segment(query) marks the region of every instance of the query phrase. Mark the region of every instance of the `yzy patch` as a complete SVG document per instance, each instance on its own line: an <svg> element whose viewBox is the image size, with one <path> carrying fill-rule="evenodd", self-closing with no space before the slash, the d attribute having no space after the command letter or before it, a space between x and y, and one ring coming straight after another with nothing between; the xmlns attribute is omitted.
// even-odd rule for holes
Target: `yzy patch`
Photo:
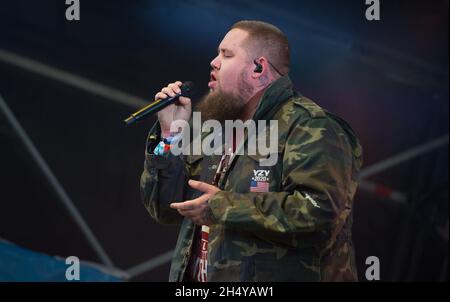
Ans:
<svg viewBox="0 0 450 302"><path fill-rule="evenodd" d="M256 192L254 193L261 192L269 192L269 177L270 171L268 170L253 170L254 175L251 180L250 185L250 192Z"/></svg>
<svg viewBox="0 0 450 302"><path fill-rule="evenodd" d="M270 170L253 170L254 176L253 175L252 180L257 181L269 181L269 178Z"/></svg>

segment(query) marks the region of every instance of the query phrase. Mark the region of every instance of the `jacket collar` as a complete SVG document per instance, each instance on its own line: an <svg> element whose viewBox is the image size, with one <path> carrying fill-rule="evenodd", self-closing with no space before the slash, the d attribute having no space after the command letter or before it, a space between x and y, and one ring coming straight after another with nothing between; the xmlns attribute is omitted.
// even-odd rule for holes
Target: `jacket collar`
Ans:
<svg viewBox="0 0 450 302"><path fill-rule="evenodd" d="M283 103L294 95L293 87L290 79L287 75L278 79L270 84L263 94L259 102L255 112L253 116L253 121L262 120L269 120L278 110Z"/></svg>

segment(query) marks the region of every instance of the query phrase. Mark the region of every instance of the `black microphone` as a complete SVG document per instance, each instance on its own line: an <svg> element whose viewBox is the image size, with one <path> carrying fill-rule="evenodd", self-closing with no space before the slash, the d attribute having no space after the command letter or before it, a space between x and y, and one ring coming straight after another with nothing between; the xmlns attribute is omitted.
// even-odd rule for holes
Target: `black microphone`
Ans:
<svg viewBox="0 0 450 302"><path fill-rule="evenodd" d="M183 83L180 88L181 92L177 94L173 97L168 97L164 99L158 99L129 116L129 117L123 121L128 125L132 124L146 117L151 114L155 113L176 102L180 96L189 97L193 94L194 84L189 81Z"/></svg>

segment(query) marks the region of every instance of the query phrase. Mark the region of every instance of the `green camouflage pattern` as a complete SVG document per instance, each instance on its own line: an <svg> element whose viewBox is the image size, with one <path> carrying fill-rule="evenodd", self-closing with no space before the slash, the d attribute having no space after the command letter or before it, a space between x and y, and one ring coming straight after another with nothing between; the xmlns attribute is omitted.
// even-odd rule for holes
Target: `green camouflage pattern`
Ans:
<svg viewBox="0 0 450 302"><path fill-rule="evenodd" d="M260 166L261 155L239 155L234 157L228 170L219 181L220 191L208 201L217 223L210 227L208 254L208 281L357 281L354 253L351 237L353 200L357 187L357 177L362 164L362 149L352 129L344 120L327 112L312 101L294 92L289 78L285 76L277 80L265 91L254 116L254 120L278 120L278 162L273 166ZM162 223L181 224L180 231L171 266L169 281L183 281L191 250L195 226L190 220L183 217L169 207L170 202L183 201L197 197L201 194L189 188L186 181L190 178L210 183L217 167L220 156L156 156L148 152L159 141L157 124L150 132L147 144L146 158L141 179L141 191L143 203L153 218ZM260 193L250 192L250 183L255 170L268 171L269 192Z"/></svg>

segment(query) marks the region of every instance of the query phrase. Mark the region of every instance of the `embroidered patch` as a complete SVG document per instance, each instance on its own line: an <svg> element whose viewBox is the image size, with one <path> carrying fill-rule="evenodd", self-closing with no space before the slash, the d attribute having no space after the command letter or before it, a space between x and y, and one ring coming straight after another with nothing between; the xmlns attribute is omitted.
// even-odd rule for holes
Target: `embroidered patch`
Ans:
<svg viewBox="0 0 450 302"><path fill-rule="evenodd" d="M253 170L254 175L251 180L250 188L250 192L269 192L269 178L270 170Z"/></svg>

